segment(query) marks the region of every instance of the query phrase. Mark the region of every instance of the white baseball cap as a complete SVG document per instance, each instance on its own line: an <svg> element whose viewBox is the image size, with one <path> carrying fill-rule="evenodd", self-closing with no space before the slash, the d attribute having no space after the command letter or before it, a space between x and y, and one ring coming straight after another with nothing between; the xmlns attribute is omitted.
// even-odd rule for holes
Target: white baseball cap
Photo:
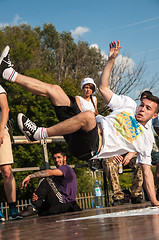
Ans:
<svg viewBox="0 0 159 240"><path fill-rule="evenodd" d="M81 84L81 89L82 89L84 85L89 84L93 84L96 90L96 85L93 79L91 78L84 78Z"/></svg>

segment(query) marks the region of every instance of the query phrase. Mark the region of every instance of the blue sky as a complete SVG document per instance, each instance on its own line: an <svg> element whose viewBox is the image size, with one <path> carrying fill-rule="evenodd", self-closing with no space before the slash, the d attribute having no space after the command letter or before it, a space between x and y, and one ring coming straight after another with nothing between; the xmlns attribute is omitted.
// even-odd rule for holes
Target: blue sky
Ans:
<svg viewBox="0 0 159 240"><path fill-rule="evenodd" d="M90 45L94 44L98 45L101 50L107 54L109 50L108 44L113 40L120 40L122 48L120 53L129 57L137 64L144 59L146 63L146 69L143 81L149 82L157 73L159 77L159 0L121 0L119 1L115 0L111 1L105 0L61 0L56 1L52 0L31 0L24 1L16 0L13 1L10 0L1 2L0 26L27 23L33 27L38 26L42 27L44 23L52 23L59 32L66 31L72 31L75 42L79 40L87 41ZM159 79L156 86L153 90L153 93L159 96Z"/></svg>

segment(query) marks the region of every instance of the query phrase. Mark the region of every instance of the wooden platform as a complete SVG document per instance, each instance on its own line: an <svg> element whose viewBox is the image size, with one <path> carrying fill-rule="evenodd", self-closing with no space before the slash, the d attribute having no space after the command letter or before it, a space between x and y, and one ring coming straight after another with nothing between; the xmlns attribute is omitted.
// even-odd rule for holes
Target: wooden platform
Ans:
<svg viewBox="0 0 159 240"><path fill-rule="evenodd" d="M24 218L22 220L10 221L6 221L0 224L0 239L5 240L9 239L18 240L30 240L35 239L46 240L50 239L59 240L69 240L80 239L85 240L92 239L100 240L104 239L119 240L150 240L148 239L159 240L159 208L152 209L148 207L151 204L147 203L144 204L132 205L130 204L116 207L112 207L100 209L92 209L84 210L81 212L68 213L43 217L36 216L32 217Z"/></svg>

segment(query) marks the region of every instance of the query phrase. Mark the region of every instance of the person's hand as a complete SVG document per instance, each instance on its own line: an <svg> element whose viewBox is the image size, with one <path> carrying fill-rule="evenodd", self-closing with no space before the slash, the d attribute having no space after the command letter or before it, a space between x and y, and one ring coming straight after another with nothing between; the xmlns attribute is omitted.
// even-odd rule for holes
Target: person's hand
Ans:
<svg viewBox="0 0 159 240"><path fill-rule="evenodd" d="M123 161L123 157L120 155L114 157L113 158L118 164Z"/></svg>
<svg viewBox="0 0 159 240"><path fill-rule="evenodd" d="M135 152L131 152L127 153L123 160L123 164L125 167L136 154Z"/></svg>
<svg viewBox="0 0 159 240"><path fill-rule="evenodd" d="M110 48L110 49L108 57L109 60L114 59L116 58L119 53L119 52L121 48L119 39L116 44L115 40L114 42L111 42L110 46L109 44Z"/></svg>
<svg viewBox="0 0 159 240"><path fill-rule="evenodd" d="M20 190L24 189L22 188L25 187L26 187L30 180L30 176L28 175L22 182L20 186Z"/></svg>
<svg viewBox="0 0 159 240"><path fill-rule="evenodd" d="M38 200L38 197L35 192L34 194L33 192L32 201L34 201Z"/></svg>

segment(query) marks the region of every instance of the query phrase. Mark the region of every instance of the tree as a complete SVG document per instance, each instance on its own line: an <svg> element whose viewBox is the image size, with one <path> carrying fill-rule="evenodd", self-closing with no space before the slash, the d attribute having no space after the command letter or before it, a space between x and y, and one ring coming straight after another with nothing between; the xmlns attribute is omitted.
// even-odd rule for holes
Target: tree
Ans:
<svg viewBox="0 0 159 240"><path fill-rule="evenodd" d="M39 55L41 55L40 39L38 38L38 34L34 31L33 31L29 25L28 25L22 24L24 25L9 27L11 26L7 26L2 32L3 34L3 38L5 38L5 46L3 40L2 43L3 45L0 44L1 49L8 45L10 46L10 54L12 55L13 63L16 63L16 70L21 73L24 74L26 69L27 70L31 68L38 67L40 66Z"/></svg>
<svg viewBox="0 0 159 240"><path fill-rule="evenodd" d="M82 73L83 77L91 77L97 81L95 82L99 81L99 74L103 69L105 62L104 60L103 62L103 57L100 51L101 50L99 50L95 48L90 48L88 44L88 43L80 41L78 43L76 57L75 76L78 76L79 73Z"/></svg>

